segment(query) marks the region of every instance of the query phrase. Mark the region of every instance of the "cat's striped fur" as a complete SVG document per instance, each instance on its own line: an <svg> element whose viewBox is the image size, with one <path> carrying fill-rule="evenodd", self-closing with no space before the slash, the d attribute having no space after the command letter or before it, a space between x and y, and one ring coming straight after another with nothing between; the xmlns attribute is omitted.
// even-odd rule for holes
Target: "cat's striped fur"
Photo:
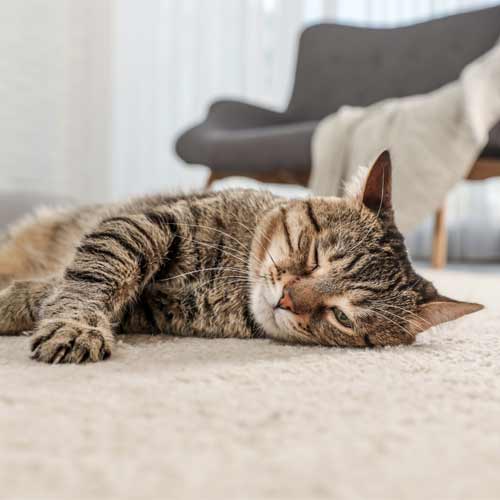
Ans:
<svg viewBox="0 0 500 500"><path fill-rule="evenodd" d="M114 335L121 332L251 338L267 336L287 341L345 346L369 346L412 342L416 334L429 326L477 310L480 306L452 301L438 296L433 286L412 271L401 236L394 225L390 205L390 165L387 154L377 161L359 198L338 199L313 198L303 201L289 201L266 192L235 190L174 197L159 196L140 199L120 205L41 213L13 228L0 250L0 279L11 284L0 293L0 333L11 334L32 330L32 350L34 359L55 363L105 360L113 351ZM350 321L338 321L340 309Z"/></svg>

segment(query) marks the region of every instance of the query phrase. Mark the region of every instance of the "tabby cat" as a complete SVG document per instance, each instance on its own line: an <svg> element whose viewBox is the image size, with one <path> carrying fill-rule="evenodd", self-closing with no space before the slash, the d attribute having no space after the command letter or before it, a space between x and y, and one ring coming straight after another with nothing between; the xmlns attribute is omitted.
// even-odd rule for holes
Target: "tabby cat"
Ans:
<svg viewBox="0 0 500 500"><path fill-rule="evenodd" d="M292 201L264 192L240 189L175 197L153 196L118 205L92 207L78 210L44 212L12 228L0 249L0 280L5 285L0 293L0 334L31 333L32 358L51 363L96 361L108 358L113 350L115 334L125 332L189 336L250 338L267 337L287 342L333 346L367 347L413 343L418 332L483 308L478 304L459 302L439 295L433 285L412 270L401 234L395 226L391 204L391 163L389 153L384 151L370 169L360 193L342 198L314 198Z"/></svg>

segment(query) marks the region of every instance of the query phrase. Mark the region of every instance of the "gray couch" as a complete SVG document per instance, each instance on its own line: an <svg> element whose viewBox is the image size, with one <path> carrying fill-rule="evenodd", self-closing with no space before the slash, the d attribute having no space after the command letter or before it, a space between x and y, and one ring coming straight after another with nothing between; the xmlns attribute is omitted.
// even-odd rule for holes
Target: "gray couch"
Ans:
<svg viewBox="0 0 500 500"><path fill-rule="evenodd" d="M300 38L294 86L288 107L284 112L276 112L241 102L225 100L212 104L204 121L183 133L176 142L176 153L188 163L206 165L212 169L212 179L233 175L245 175L264 180L306 183L311 163L311 138L318 121L345 105L366 106L386 98L399 97L429 92L457 78L465 65L491 48L500 36L500 6L455 15L409 26L390 29L371 29L332 24L319 24L305 29ZM489 143L483 153L485 157L500 158L500 123L492 130Z"/></svg>

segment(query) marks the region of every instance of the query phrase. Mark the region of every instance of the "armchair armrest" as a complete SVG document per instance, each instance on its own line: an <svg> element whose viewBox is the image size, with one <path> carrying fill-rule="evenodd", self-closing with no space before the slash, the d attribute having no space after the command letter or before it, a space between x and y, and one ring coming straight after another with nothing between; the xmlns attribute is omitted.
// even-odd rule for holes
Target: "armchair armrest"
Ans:
<svg viewBox="0 0 500 500"><path fill-rule="evenodd" d="M251 104L240 101L230 100L222 100L212 103L208 111L206 122L216 125L223 125L223 127L238 128L269 126L288 122L287 116L283 113L264 108Z"/></svg>

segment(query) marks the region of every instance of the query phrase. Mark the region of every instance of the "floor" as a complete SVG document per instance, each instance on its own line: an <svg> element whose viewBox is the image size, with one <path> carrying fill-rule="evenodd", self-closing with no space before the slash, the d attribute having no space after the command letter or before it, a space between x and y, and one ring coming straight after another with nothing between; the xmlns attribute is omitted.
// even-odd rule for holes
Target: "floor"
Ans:
<svg viewBox="0 0 500 500"><path fill-rule="evenodd" d="M486 310L421 335L415 346L369 350L330 349L285 346L266 341L179 339L144 337L124 337L112 359L102 364L79 366L47 366L28 361L26 338L0 338L0 498L96 499L101 498L257 499L354 498L419 499L426 498L499 499L500 493L500 266L450 266L445 272L422 267L422 273L432 278L445 294L485 303Z"/></svg>

